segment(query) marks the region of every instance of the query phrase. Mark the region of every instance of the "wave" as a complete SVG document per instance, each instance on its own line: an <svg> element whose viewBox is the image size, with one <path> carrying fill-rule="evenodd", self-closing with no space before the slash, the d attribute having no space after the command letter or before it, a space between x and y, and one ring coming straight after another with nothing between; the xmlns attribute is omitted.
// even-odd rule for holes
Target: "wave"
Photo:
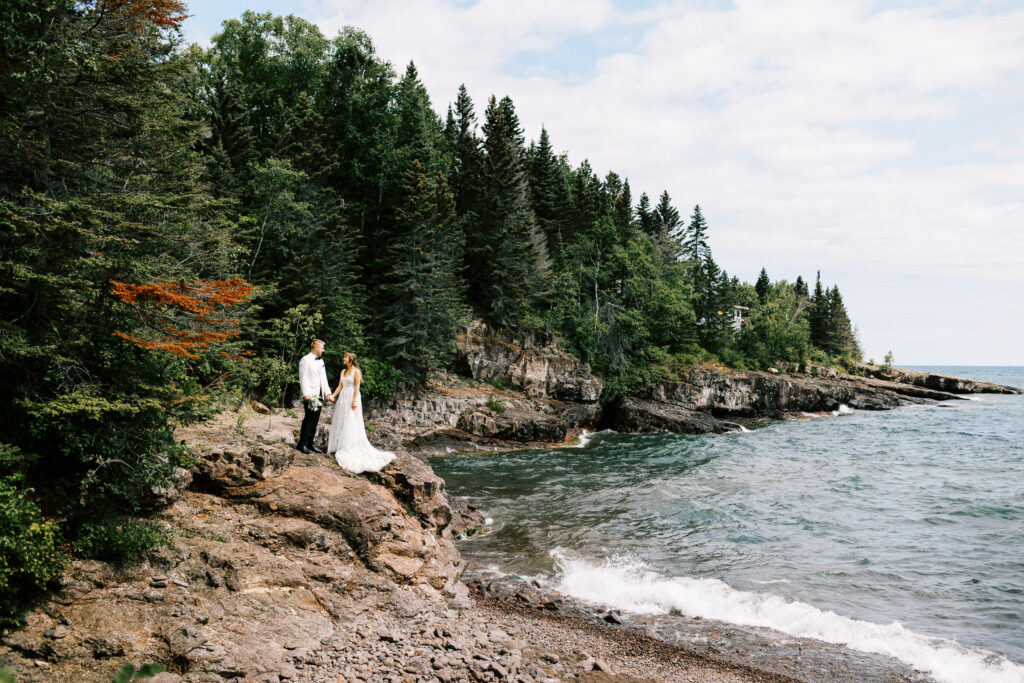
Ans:
<svg viewBox="0 0 1024 683"><path fill-rule="evenodd" d="M584 448L588 443L593 435L592 433L585 429L583 429L577 438L576 448Z"/></svg>
<svg viewBox="0 0 1024 683"><path fill-rule="evenodd" d="M886 625L853 619L772 594L739 591L719 580L667 576L657 573L633 558L617 556L598 563L569 555L561 549L551 551L558 572L555 588L584 601L637 614L666 614L676 610L684 616L705 618L746 626L766 627L797 637L812 638L866 652L891 656L926 672L942 683L1024 683L1024 668L1001 655L966 647L954 641L922 635L905 628L897 622Z"/></svg>
<svg viewBox="0 0 1024 683"><path fill-rule="evenodd" d="M848 405L844 404L840 404L837 410L831 412L833 416L836 416L850 414L854 412Z"/></svg>

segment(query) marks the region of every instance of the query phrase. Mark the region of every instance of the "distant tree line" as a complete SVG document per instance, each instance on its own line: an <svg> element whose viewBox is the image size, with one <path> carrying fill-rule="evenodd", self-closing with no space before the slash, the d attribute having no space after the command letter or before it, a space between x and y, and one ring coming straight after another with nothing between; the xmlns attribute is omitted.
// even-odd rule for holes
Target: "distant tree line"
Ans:
<svg viewBox="0 0 1024 683"><path fill-rule="evenodd" d="M217 395L253 393L272 403L281 403L299 357L313 335L329 340L328 361L336 366L345 349L362 355L369 396L422 387L451 357L457 335L472 315L524 337L556 338L605 377L609 393L625 392L701 361L720 361L736 367L764 367L780 360L830 363L860 356L838 288L770 280L764 270L755 287L729 276L712 258L708 223L698 205L685 220L667 191L634 199L628 180L611 171L600 177L586 160L573 167L543 129L528 143L511 98L490 96L480 111L462 86L442 117L435 111L413 64L398 75L362 31L347 28L330 40L304 19L251 13L225 23L209 49L181 45L182 1L11 0L0 21L0 161L0 411L0 511L6 535L0 538L0 624L16 620L23 598L57 575L65 547L83 555L123 560L161 540L160 528L144 520L150 500L191 457L173 438L173 426L209 415ZM733 306L747 307L746 325L733 329Z"/></svg>

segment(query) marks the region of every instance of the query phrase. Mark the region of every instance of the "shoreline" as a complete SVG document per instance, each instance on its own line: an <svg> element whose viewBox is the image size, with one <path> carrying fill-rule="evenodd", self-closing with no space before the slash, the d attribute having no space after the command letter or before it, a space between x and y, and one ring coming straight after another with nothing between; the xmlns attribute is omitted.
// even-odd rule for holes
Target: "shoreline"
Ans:
<svg viewBox="0 0 1024 683"><path fill-rule="evenodd" d="M627 644L631 653L654 660L652 665L660 667L656 680L691 680L672 676L673 666L683 661L729 673L743 680L772 681L847 681L851 683L927 683L936 680L893 657L860 651L846 646L808 638L793 637L770 628L746 627L715 620L668 615L655 616L633 615L603 608L507 574L488 579L469 568L472 578L467 583L478 604L491 606L521 620L598 635L608 641ZM613 650L608 655L618 668L644 671L652 662L626 664L616 658Z"/></svg>

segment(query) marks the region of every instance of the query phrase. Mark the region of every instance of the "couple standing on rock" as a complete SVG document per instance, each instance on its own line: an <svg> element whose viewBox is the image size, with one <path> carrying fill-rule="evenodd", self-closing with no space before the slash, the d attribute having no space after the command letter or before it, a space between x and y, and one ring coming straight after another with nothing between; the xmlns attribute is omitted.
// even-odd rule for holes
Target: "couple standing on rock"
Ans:
<svg viewBox="0 0 1024 683"><path fill-rule="evenodd" d="M362 373L359 367L356 354L349 352L344 355L344 367L341 371L337 388L333 393L329 385L324 362L321 357L325 347L325 341L317 339L312 342L311 351L299 361L299 380L303 397L304 415L300 431L298 449L304 453L323 452L314 443L323 401L336 402L328 438L327 453L333 453L339 466L353 473L378 471L394 459L393 453L378 450L370 444L365 431L359 387L362 382Z"/></svg>

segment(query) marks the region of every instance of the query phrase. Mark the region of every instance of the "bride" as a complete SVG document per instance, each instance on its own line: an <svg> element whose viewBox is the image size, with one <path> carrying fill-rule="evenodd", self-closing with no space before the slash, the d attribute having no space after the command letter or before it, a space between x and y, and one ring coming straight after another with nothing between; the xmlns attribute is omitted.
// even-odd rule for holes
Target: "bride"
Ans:
<svg viewBox="0 0 1024 683"><path fill-rule="evenodd" d="M379 471L396 457L393 453L378 450L371 445L365 432L359 387L362 381L362 375L355 353L347 352L343 359L345 366L341 373L337 388L330 398L336 399L334 412L329 433L327 453L333 453L339 466L353 473Z"/></svg>

